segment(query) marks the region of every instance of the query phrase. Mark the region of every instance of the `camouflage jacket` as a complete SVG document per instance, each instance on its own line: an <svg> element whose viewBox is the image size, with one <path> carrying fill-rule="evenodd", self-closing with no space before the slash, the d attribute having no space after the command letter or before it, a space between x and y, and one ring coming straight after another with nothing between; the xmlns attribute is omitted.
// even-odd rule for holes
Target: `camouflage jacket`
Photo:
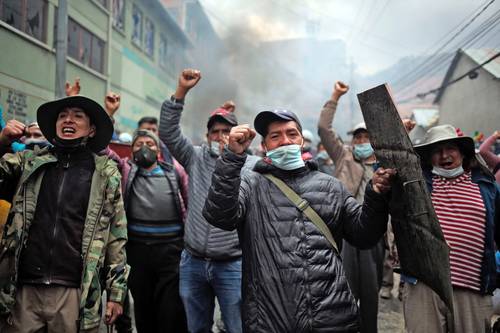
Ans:
<svg viewBox="0 0 500 333"><path fill-rule="evenodd" d="M81 255L83 259L83 266L81 284L80 323L81 330L98 327L100 320L101 285L100 278L104 279L109 301L122 303L126 294L129 268L126 264L125 246L127 239L127 226L120 186L120 175L115 164L105 156L95 156L95 169L92 179L91 190L83 234ZM2 190L10 184L14 191L12 205L0 245L0 316L9 314L15 303L16 297L18 266L21 251L27 240L30 227L34 217L38 195L46 165L57 162L57 157L46 149L34 151L25 151L14 154L6 154L0 161L0 186Z"/></svg>

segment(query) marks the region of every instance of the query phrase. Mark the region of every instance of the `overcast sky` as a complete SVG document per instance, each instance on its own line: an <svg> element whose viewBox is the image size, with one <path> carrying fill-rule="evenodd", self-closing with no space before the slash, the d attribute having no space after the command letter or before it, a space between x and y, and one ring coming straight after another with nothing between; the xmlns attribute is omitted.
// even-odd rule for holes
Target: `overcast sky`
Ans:
<svg viewBox="0 0 500 333"><path fill-rule="evenodd" d="M401 57L411 55L420 55L454 27L471 17L473 13L490 1L482 0L200 0L220 36L224 37L233 24L244 22L264 40L295 38L307 36L309 31L314 31L318 39L342 39L346 44L348 58L352 58L356 64L358 73L363 75L372 74L397 62ZM475 21L479 23L500 8L500 1L496 1ZM500 42L493 46L500 46Z"/></svg>

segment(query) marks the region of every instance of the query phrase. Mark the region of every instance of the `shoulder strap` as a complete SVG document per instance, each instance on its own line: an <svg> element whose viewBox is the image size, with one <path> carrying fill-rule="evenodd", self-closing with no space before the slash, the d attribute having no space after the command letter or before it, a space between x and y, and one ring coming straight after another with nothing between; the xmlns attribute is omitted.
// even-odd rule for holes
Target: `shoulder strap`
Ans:
<svg viewBox="0 0 500 333"><path fill-rule="evenodd" d="M270 174L265 174L263 175L276 185L291 202L309 218L327 239L338 255L338 247L328 227L321 217L312 209L307 201L301 197L280 179Z"/></svg>

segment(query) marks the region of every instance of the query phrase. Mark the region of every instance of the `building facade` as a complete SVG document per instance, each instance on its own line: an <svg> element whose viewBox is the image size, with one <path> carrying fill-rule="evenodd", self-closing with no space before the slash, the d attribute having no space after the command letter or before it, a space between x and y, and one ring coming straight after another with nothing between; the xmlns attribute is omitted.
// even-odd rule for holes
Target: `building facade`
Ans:
<svg viewBox="0 0 500 333"><path fill-rule="evenodd" d="M116 117L116 127L120 130L129 132L135 129L138 119L143 116L158 116L162 101L175 89L178 72L189 64L192 44L187 36L158 0L68 0L68 18L66 75L68 82L79 76L82 87L81 94L102 102L107 91L112 90L122 95L122 106ZM56 64L55 47L58 0L0 0L0 39L4 51L0 59L0 100L5 120L15 118L26 123L35 120L37 107L44 102L55 98L55 74Z"/></svg>
<svg viewBox="0 0 500 333"><path fill-rule="evenodd" d="M481 132L488 136L496 130L500 130L500 56L454 84L447 84L482 64L500 51L500 49L469 49L458 51L450 66L442 84L445 88L438 93L434 102L439 106L439 124L451 124L462 129L465 135L472 135L477 131Z"/></svg>

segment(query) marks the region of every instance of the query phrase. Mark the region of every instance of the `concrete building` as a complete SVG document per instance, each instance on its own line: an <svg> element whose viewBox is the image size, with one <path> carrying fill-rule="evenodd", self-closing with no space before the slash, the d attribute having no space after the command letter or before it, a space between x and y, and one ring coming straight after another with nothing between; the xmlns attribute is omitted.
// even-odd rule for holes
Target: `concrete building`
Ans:
<svg viewBox="0 0 500 333"><path fill-rule="evenodd" d="M437 94L434 103L439 105L440 114L439 119L440 124L451 124L462 129L465 135L472 135L476 131L483 132L487 137L494 131L500 129L500 56L466 77L453 84L446 87ZM500 49L469 49L458 51L449 68L442 84L444 86L448 84L453 80L467 73L498 53Z"/></svg>
<svg viewBox="0 0 500 333"><path fill-rule="evenodd" d="M200 70L202 74L202 79L195 89L191 92L186 102L186 111L183 115L183 124L189 124L193 126L183 126L186 133L191 134L193 141L198 142L204 140L206 131L205 124L210 112L228 100L237 100L238 84L230 77L227 56L229 52L226 44L215 31L209 16L215 13L208 13L198 0L161 0L163 4L194 45L190 53L192 60L193 67ZM249 120L245 118L245 109L241 103L237 103L236 113L240 122Z"/></svg>
<svg viewBox="0 0 500 333"><path fill-rule="evenodd" d="M192 44L187 36L158 0L68 0L68 42L66 75L68 82L80 76L82 87L81 93L102 102L107 91L112 90L122 95L122 106L116 117L116 125L119 130L132 131L136 126L137 119L145 115L158 116L161 103L175 88L178 71L190 63L190 51ZM0 104L4 110L4 119L14 118L27 122L36 119L36 108L42 103L53 99L55 95L55 43L58 0L0 0L0 40L3 51L0 60Z"/></svg>

